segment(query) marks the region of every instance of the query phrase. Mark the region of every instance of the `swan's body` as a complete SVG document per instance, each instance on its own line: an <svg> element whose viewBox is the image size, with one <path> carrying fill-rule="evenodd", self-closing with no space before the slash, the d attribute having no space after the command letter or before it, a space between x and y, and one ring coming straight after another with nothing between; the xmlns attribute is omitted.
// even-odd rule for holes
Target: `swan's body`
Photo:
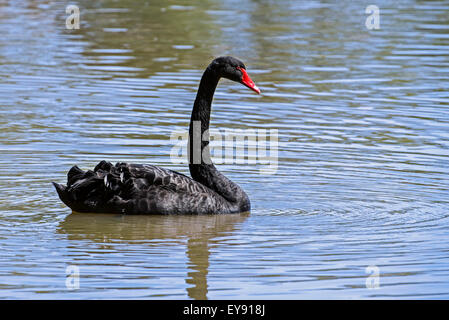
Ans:
<svg viewBox="0 0 449 320"><path fill-rule="evenodd" d="M135 214L214 214L246 212L250 210L250 201L245 192L236 184L220 173L209 160L208 147L208 133L212 99L219 79L223 77L242 83L259 93L260 92L246 73L244 64L233 57L221 57L214 60L205 71L202 78L192 112L189 134L189 167L192 178L177 172L150 165L118 163L114 166L110 162L103 161L98 164L94 170L85 172L75 166L68 172L67 186L53 183L62 201L74 211L83 212L93 212ZM194 122L200 123L196 133ZM195 154L195 145L200 147ZM197 157L199 151L201 156Z"/></svg>

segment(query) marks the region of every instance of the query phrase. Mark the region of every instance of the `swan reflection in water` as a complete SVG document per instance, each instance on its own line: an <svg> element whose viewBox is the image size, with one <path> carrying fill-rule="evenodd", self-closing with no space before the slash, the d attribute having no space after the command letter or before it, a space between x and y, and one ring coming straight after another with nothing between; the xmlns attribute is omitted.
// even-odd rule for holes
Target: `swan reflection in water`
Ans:
<svg viewBox="0 0 449 320"><path fill-rule="evenodd" d="M188 270L185 282L188 284L187 293L190 298L197 299L207 299L208 290L207 279L210 263L210 244L219 244L222 239L239 228L249 215L249 213L226 215L188 215L174 216L152 215L129 215L77 213L73 212L64 219L59 225L58 232L66 235L69 241L75 240L77 245L67 247L74 250L78 259L75 263L82 265L82 261L79 260L80 248L79 241L83 241L83 248L85 248L85 240L108 247L106 254L114 250L123 254L123 247L115 248L113 245L127 243L133 245L145 246L145 251L156 248L158 255L164 249L164 245L186 244L186 254L188 261ZM151 255L145 267L153 267L158 261L152 262ZM88 247L85 252L89 253L89 245ZM148 240L148 247L144 242ZM123 261L124 267L127 262ZM168 253L173 248L169 248Z"/></svg>

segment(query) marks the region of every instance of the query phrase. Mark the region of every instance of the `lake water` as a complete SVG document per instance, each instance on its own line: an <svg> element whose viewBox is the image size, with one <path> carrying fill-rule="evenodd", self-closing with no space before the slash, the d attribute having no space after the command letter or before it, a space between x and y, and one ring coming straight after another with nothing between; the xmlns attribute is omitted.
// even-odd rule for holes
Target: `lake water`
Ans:
<svg viewBox="0 0 449 320"><path fill-rule="evenodd" d="M0 298L51 299L151 298L176 299L282 299L449 298L449 2L440 1L375 1L380 10L380 30L370 30L365 26L367 1L239 1L207 0L192 4L186 1L76 1L80 9L80 30L66 30L67 1L8 1L0 3L0 260ZM239 84L222 80L215 95L211 127L217 129L278 129L278 167L275 174L262 174L260 164L221 164L219 170L246 189L252 203L251 214L223 216L131 216L72 213L59 199L50 181L65 183L67 170L75 164L90 170L101 160L155 164L188 174L187 165L171 161L171 133L187 129L193 101L202 71L215 56L231 54L244 61L250 75L263 92L260 97Z"/></svg>

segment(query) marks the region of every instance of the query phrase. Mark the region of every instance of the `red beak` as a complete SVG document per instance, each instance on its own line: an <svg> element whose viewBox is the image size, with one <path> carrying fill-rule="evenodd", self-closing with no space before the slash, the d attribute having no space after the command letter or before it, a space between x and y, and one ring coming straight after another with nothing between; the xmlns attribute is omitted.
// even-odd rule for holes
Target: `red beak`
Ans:
<svg viewBox="0 0 449 320"><path fill-rule="evenodd" d="M242 73L243 74L242 79L242 83L249 88L259 94L260 94L261 91L260 90L251 79L244 68L237 67Z"/></svg>

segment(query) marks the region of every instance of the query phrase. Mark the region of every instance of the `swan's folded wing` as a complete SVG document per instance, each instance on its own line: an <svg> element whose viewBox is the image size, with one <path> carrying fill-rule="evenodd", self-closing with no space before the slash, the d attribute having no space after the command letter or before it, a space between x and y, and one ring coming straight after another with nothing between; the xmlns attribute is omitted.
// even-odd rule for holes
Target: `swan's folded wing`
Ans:
<svg viewBox="0 0 449 320"><path fill-rule="evenodd" d="M156 166L144 164L145 165L135 164L127 165L131 174L131 178L135 180L137 189L143 190L156 187L169 191L190 193L194 194L205 193L209 193L212 191L205 186L195 181L189 177L181 173Z"/></svg>

